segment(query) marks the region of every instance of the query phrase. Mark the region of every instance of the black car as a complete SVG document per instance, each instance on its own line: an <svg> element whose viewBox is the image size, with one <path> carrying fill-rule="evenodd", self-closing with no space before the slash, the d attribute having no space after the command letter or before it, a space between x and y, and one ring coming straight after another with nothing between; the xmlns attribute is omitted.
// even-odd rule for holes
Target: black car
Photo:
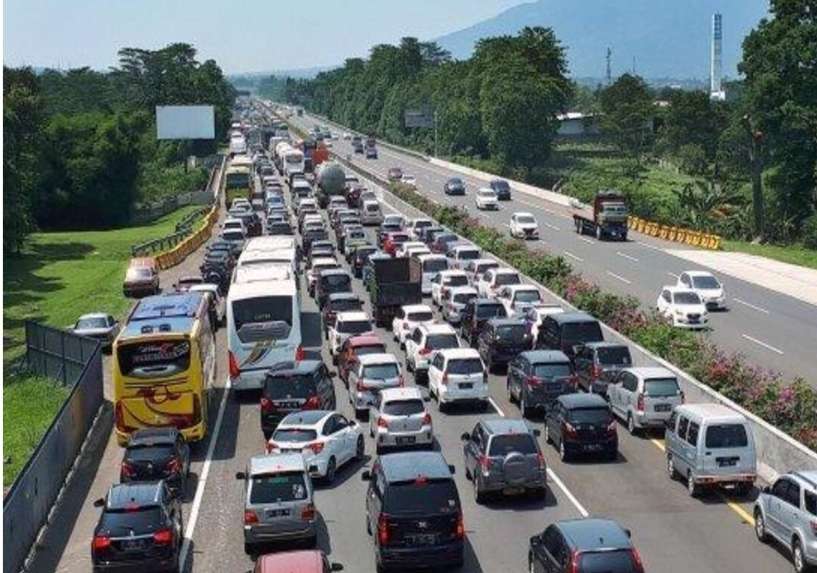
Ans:
<svg viewBox="0 0 817 573"><path fill-rule="evenodd" d="M516 356L523 352L532 348L532 337L528 331L526 323L522 319L510 318L496 318L487 321L479 333L477 340L477 349L489 372L493 372L495 366L506 365Z"/></svg>
<svg viewBox="0 0 817 573"><path fill-rule="evenodd" d="M528 556L529 570L538 573L596 573L602 571L606 573L644 573L644 569L639 553L632 543L629 531L613 520L597 518L584 518L559 521L551 524L541 533L530 538Z"/></svg>
<svg viewBox="0 0 817 573"><path fill-rule="evenodd" d="M328 329L334 325L338 312L359 311L363 309L363 301L355 294L351 292L333 293L328 295L327 299L322 308L321 314L322 318L322 327L324 338L328 338Z"/></svg>
<svg viewBox="0 0 817 573"><path fill-rule="evenodd" d="M105 499L97 499L93 505L103 509L94 532L91 547L92 565L95 572L131 570L140 571L178 571L181 547L183 539L181 501L173 496L164 481L121 484L112 485Z"/></svg>
<svg viewBox="0 0 817 573"><path fill-rule="evenodd" d="M492 179L489 184L490 188L496 192L498 200L511 200L511 191L509 183L505 180L501 179Z"/></svg>
<svg viewBox="0 0 817 573"><path fill-rule="evenodd" d="M463 564L465 531L461 504L453 475L454 469L439 452L406 452L381 455L374 463L371 470L362 472L362 480L370 482L365 499L367 532L374 538L376 566L379 572L392 567L458 567Z"/></svg>
<svg viewBox="0 0 817 573"><path fill-rule="evenodd" d="M626 344L610 342L590 342L580 346L577 350L573 360L578 383L586 391L606 396L607 392L607 386L611 377L619 370L630 367L633 363L629 348Z"/></svg>
<svg viewBox="0 0 817 573"><path fill-rule="evenodd" d="M561 461L565 461L572 456L582 454L599 454L611 460L616 460L618 445L616 423L608 403L601 396L593 394L573 393L560 396L546 413L545 422L545 440L558 449Z"/></svg>
<svg viewBox="0 0 817 573"><path fill-rule="evenodd" d="M449 179L444 185L444 193L447 195L465 195L466 191L465 185L461 178L454 177Z"/></svg>
<svg viewBox="0 0 817 573"><path fill-rule="evenodd" d="M438 236L442 234L447 234L450 232L448 230L443 228L437 227L433 227L427 229L423 232L422 239L429 247L434 243Z"/></svg>
<svg viewBox="0 0 817 573"><path fill-rule="evenodd" d="M319 273L316 281L315 290L315 296L319 309L322 309L328 298L328 296L334 293L352 293L352 278L346 270L340 269L327 269Z"/></svg>
<svg viewBox="0 0 817 573"><path fill-rule="evenodd" d="M590 342L600 342L604 340L599 322L587 313L581 312L567 312L545 316L539 329L536 347L544 349L560 350L573 360L577 347Z"/></svg>
<svg viewBox="0 0 817 573"><path fill-rule="evenodd" d="M377 248L371 245L362 245L355 248L352 255L350 264L355 278L362 278L362 270L365 265L369 255L379 251Z"/></svg>
<svg viewBox="0 0 817 573"><path fill-rule="evenodd" d="M509 401L518 403L523 417L528 417L535 411L546 411L559 396L575 392L576 388L573 368L568 357L561 351L535 350L521 353L508 364L507 387Z"/></svg>
<svg viewBox="0 0 817 573"><path fill-rule="evenodd" d="M184 492L190 466L190 449L181 433L174 427L141 428L130 435L120 467L120 483L164 480L172 493L176 495Z"/></svg>
<svg viewBox="0 0 817 573"><path fill-rule="evenodd" d="M312 241L328 240L328 232L324 229L313 229L305 231L302 235L302 243L301 248L302 252L308 253L310 249Z"/></svg>
<svg viewBox="0 0 817 573"><path fill-rule="evenodd" d="M246 212L235 215L236 217L244 220L245 227L247 230L247 237L253 237L260 236L262 233L262 221L258 214L254 212Z"/></svg>
<svg viewBox="0 0 817 573"><path fill-rule="evenodd" d="M336 406L336 398L332 379L333 375L320 360L304 360L297 362L283 362L277 364L267 371L261 393L260 404L260 414L261 428L266 440L271 435L283 418L290 413L305 410L334 410Z"/></svg>
<svg viewBox="0 0 817 573"><path fill-rule="evenodd" d="M460 330L461 336L466 341L472 346L476 346L479 334L485 322L493 318L507 318L507 312L503 304L494 298L474 298L467 303L461 314Z"/></svg>

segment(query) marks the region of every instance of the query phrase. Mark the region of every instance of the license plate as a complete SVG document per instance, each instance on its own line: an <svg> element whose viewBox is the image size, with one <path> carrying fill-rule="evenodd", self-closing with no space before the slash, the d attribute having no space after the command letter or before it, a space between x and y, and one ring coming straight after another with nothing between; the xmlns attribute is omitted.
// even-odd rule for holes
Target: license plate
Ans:
<svg viewBox="0 0 817 573"><path fill-rule="evenodd" d="M436 542L436 534L417 534L415 535L407 536L410 542L414 544L421 545L430 545Z"/></svg>
<svg viewBox="0 0 817 573"><path fill-rule="evenodd" d="M654 411L659 412L667 412L671 410L671 404L656 404L654 407Z"/></svg>
<svg viewBox="0 0 817 573"><path fill-rule="evenodd" d="M266 510L266 516L270 518L285 517L290 515L290 509L279 509L277 510Z"/></svg>
<svg viewBox="0 0 817 573"><path fill-rule="evenodd" d="M126 540L122 541L122 546L124 550L129 551L140 550L144 548L146 543L144 539L135 539L131 540Z"/></svg>
<svg viewBox="0 0 817 573"><path fill-rule="evenodd" d="M503 494L506 495L519 495L525 492L524 488L518 487L510 487L508 488L504 488L503 490Z"/></svg>
<svg viewBox="0 0 817 573"><path fill-rule="evenodd" d="M718 460L718 465L721 467L725 467L734 466L737 464L737 460L733 459L721 459L723 460Z"/></svg>
<svg viewBox="0 0 817 573"><path fill-rule="evenodd" d="M405 445L414 444L416 440L417 439L413 436L406 436L402 437L397 437L395 442L399 445Z"/></svg>
<svg viewBox="0 0 817 573"><path fill-rule="evenodd" d="M472 389L473 387L473 383L461 383L457 385L459 389Z"/></svg>
<svg viewBox="0 0 817 573"><path fill-rule="evenodd" d="M583 450L592 452L599 451L602 449L602 445L598 444L586 444L588 445L583 445Z"/></svg>

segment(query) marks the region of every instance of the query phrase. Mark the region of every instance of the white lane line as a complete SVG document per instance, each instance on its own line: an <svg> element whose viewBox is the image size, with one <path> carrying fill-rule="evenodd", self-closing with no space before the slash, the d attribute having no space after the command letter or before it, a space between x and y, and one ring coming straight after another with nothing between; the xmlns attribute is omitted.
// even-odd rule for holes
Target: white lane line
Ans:
<svg viewBox="0 0 817 573"><path fill-rule="evenodd" d="M543 224L549 228L556 231L560 231L560 228L556 226L546 222Z"/></svg>
<svg viewBox="0 0 817 573"><path fill-rule="evenodd" d="M606 271L606 274L626 284L631 284L633 283L629 280L621 276L611 272L612 271Z"/></svg>
<svg viewBox="0 0 817 573"><path fill-rule="evenodd" d="M648 248L655 250L661 251L664 250L660 248L641 241L636 241L636 243Z"/></svg>
<svg viewBox="0 0 817 573"><path fill-rule="evenodd" d="M589 244L594 244L596 243L592 240L585 237L579 236L578 235L578 240L585 242Z"/></svg>
<svg viewBox="0 0 817 573"><path fill-rule="evenodd" d="M564 251L564 255L575 260L579 262L584 262L584 259L581 258L568 251Z"/></svg>
<svg viewBox="0 0 817 573"><path fill-rule="evenodd" d="M774 352L780 355L784 355L784 352L781 350L762 341L745 334L742 334L742 337Z"/></svg>
<svg viewBox="0 0 817 573"><path fill-rule="evenodd" d="M738 303L760 312L768 315L770 312L763 308L757 306L735 297L733 297L733 300Z"/></svg>
<svg viewBox="0 0 817 573"><path fill-rule="evenodd" d="M496 411L498 415L502 416L500 417L505 417L505 414L498 404L493 398L494 397L489 397L489 402Z"/></svg>
<svg viewBox="0 0 817 573"><path fill-rule="evenodd" d="M616 253L617 255L634 262L639 262L639 259L630 255L617 251Z"/></svg>
<svg viewBox="0 0 817 573"><path fill-rule="evenodd" d="M219 436L228 395L230 392L231 382L228 376L221 399L213 431L206 455L197 484L197 487L187 523L181 553L179 565L179 570L184 572L186 562L190 548L190 543L192 539L196 525L211 464L214 452Z"/></svg>
<svg viewBox="0 0 817 573"><path fill-rule="evenodd" d="M671 272L667 272L666 274L676 279L676 281L679 277L680 276L676 274Z"/></svg>

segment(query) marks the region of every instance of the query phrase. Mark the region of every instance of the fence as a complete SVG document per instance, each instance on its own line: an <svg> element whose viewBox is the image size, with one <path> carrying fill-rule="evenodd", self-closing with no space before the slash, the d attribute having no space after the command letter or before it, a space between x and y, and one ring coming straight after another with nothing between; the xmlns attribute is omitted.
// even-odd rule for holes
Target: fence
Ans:
<svg viewBox="0 0 817 573"><path fill-rule="evenodd" d="M71 387L71 392L50 426L4 498L3 522L4 552L3 563L4 573L17 573L22 567L61 490L103 402L103 378L101 345L98 341L35 323L26 321L27 364L34 373L54 378Z"/></svg>
<svg viewBox="0 0 817 573"><path fill-rule="evenodd" d="M660 224L633 216L628 218L628 227L639 232L658 238L674 242L683 243L694 246L707 249L716 250L720 249L721 239L719 235L711 234L693 230Z"/></svg>

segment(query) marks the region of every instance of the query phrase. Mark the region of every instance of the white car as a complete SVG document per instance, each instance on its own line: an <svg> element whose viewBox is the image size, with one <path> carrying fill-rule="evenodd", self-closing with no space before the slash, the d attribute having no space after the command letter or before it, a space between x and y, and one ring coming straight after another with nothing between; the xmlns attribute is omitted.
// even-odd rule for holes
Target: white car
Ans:
<svg viewBox="0 0 817 573"><path fill-rule="evenodd" d="M425 243L418 241L406 241L397 247L395 251L395 257L404 257L409 256L408 250L415 249L420 248L429 249Z"/></svg>
<svg viewBox="0 0 817 573"><path fill-rule="evenodd" d="M503 268L490 269L484 272L481 277L477 280L477 289L481 297L494 297L500 288L507 285L521 284L521 279L518 272L510 268Z"/></svg>
<svg viewBox="0 0 817 573"><path fill-rule="evenodd" d="M461 269L471 261L474 260L479 260L482 256L482 252L480 248L474 245L468 244L458 244L451 247L448 251L446 255L448 259L449 268L454 269Z"/></svg>
<svg viewBox="0 0 817 573"><path fill-rule="evenodd" d="M441 310L444 319L451 324L456 325L460 324L462 317L462 313L470 300L478 297L478 293L476 289L470 286L459 286L455 287L447 287L443 293L441 301Z"/></svg>
<svg viewBox="0 0 817 573"><path fill-rule="evenodd" d="M510 221L510 235L515 238L526 239L539 239L539 229L538 224L535 218L531 213L523 212L517 212L512 215Z"/></svg>
<svg viewBox="0 0 817 573"><path fill-rule="evenodd" d="M422 255L427 255L432 254L428 247L424 245L420 246L415 246L405 249L405 256L410 257Z"/></svg>
<svg viewBox="0 0 817 573"><path fill-rule="evenodd" d="M465 286L469 286L468 276L463 270L445 270L438 273L431 281L431 295L432 301L437 307L441 307L443 294L447 288Z"/></svg>
<svg viewBox="0 0 817 573"><path fill-rule="evenodd" d="M708 322L708 312L702 299L695 291L675 286L664 286L659 296L657 302L658 311L666 317L671 319L673 326L686 329L705 328Z"/></svg>
<svg viewBox="0 0 817 573"><path fill-rule="evenodd" d="M350 140L351 138L351 134L348 132L344 131L342 135L343 140Z"/></svg>
<svg viewBox="0 0 817 573"><path fill-rule="evenodd" d="M418 325L407 337L405 342L406 362L406 370L414 373L415 380L422 379L426 377L430 359L434 352L444 349L461 347L460 339L452 326L448 324L435 324Z"/></svg>
<svg viewBox="0 0 817 573"><path fill-rule="evenodd" d="M358 418L364 417L380 391L387 388L396 388L404 386L404 380L400 363L392 353L374 353L359 356L348 374L349 402L353 407Z"/></svg>
<svg viewBox="0 0 817 573"><path fill-rule="evenodd" d="M311 476L317 478L322 478L331 483L335 478L337 469L350 461L363 459L365 452L365 445L361 427L358 422L351 420L336 412L324 410L309 410L289 414L281 421L267 443L267 453L301 453Z"/></svg>
<svg viewBox="0 0 817 573"><path fill-rule="evenodd" d="M502 287L497 294L497 298L505 306L508 317L516 317L522 315L525 309L542 303L542 297L538 288L532 285L523 285L510 285Z"/></svg>
<svg viewBox="0 0 817 573"><path fill-rule="evenodd" d="M472 348L457 348L438 351L432 359L428 372L429 393L437 399L440 411L444 410L448 405L458 402L477 402L482 409L487 409L489 397L487 372L478 351Z"/></svg>
<svg viewBox="0 0 817 573"><path fill-rule="evenodd" d="M416 179L414 176L410 175L404 174L401 179L402 184L416 188Z"/></svg>
<svg viewBox="0 0 817 573"><path fill-rule="evenodd" d="M434 226L434 222L430 219L424 218L418 218L410 221L406 229L409 233L414 239L419 239L419 233L423 228L430 227Z"/></svg>
<svg viewBox="0 0 817 573"><path fill-rule="evenodd" d="M551 315L565 312L558 304L539 304L525 308L522 314L531 335L534 341L538 340L539 331L545 317Z"/></svg>
<svg viewBox="0 0 817 573"><path fill-rule="evenodd" d="M330 326L327 337L330 345L330 353L335 360L340 349L343 344L349 337L373 331L374 329L368 316L365 312L359 311L347 311L337 313L334 325Z"/></svg>
<svg viewBox="0 0 817 573"><path fill-rule="evenodd" d="M308 287L311 296L314 292L315 284L319 273L324 270L336 268L341 268L340 264L333 258L327 257L318 257L313 260L311 266L307 271Z"/></svg>
<svg viewBox="0 0 817 573"><path fill-rule="evenodd" d="M464 270L469 277L470 282L475 286L478 280L486 270L499 268L499 263L493 259L483 258L470 261L464 266Z"/></svg>
<svg viewBox="0 0 817 573"><path fill-rule="evenodd" d="M429 324L434 322L433 310L427 305L421 303L416 305L403 305L398 310L392 322L392 329L394 340L398 342L401 347L404 345L407 334L416 326L420 324Z"/></svg>
<svg viewBox="0 0 817 573"><path fill-rule="evenodd" d="M703 301L708 309L726 309L724 288L722 284L712 273L705 271L683 271L678 278L676 286L680 288L684 288L695 291Z"/></svg>
<svg viewBox="0 0 817 573"><path fill-rule="evenodd" d="M222 231L228 231L232 230L237 231L241 231L245 236L247 233L247 229L245 225L244 220L239 218L227 218L224 222L222 226Z"/></svg>
<svg viewBox="0 0 817 573"><path fill-rule="evenodd" d="M474 195L475 203L478 210L499 210L499 203L497 193L489 188L480 188Z"/></svg>
<svg viewBox="0 0 817 573"><path fill-rule="evenodd" d="M370 411L370 434L375 443L378 456L387 448L394 448L420 446L432 447L434 440L433 428L431 414L427 411L422 394L418 388L414 387L386 389L379 393Z"/></svg>

